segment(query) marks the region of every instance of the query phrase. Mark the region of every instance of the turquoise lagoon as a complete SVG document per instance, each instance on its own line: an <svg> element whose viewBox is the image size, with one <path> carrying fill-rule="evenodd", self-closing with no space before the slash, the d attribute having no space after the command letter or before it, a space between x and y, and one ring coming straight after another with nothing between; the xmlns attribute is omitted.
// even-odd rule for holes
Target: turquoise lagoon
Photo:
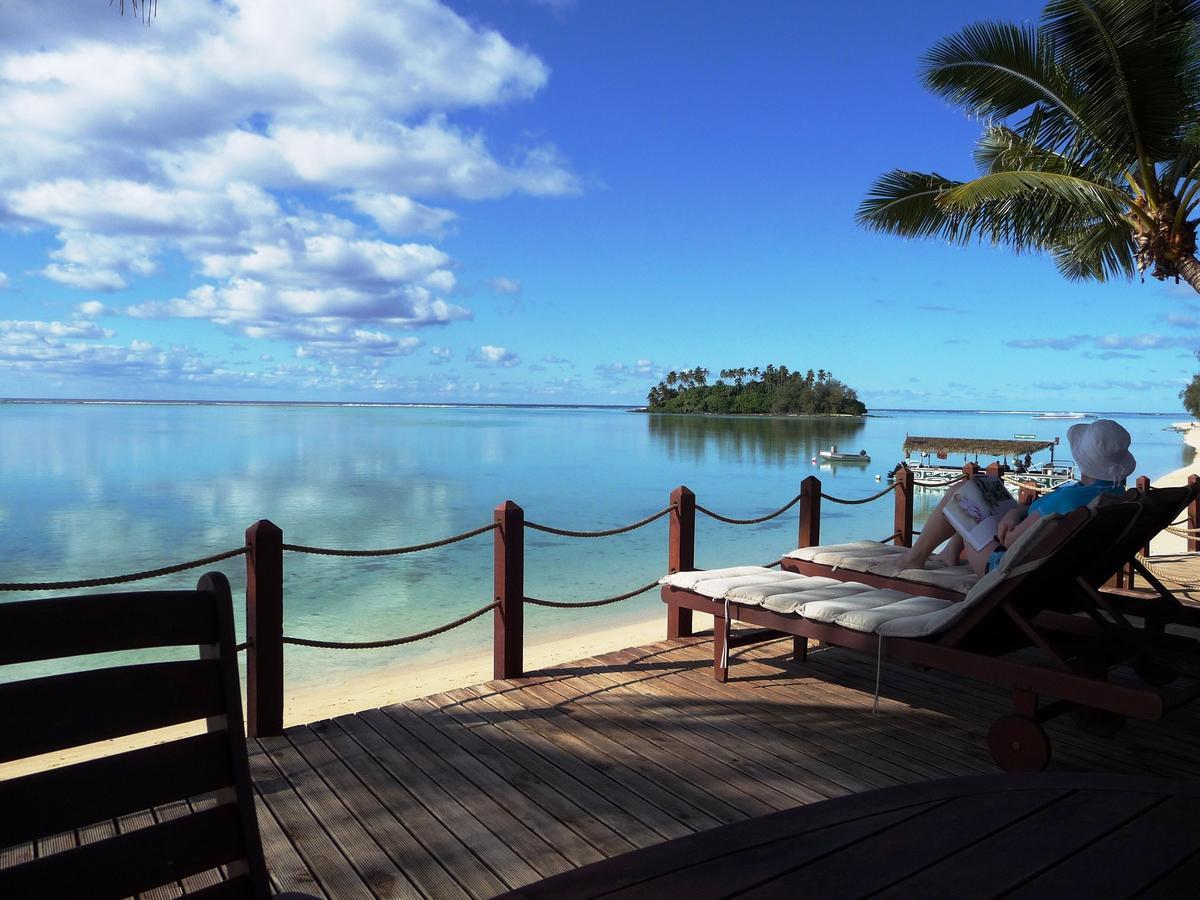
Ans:
<svg viewBox="0 0 1200 900"><path fill-rule="evenodd" d="M576 530L612 529L664 508L675 485L689 485L702 506L742 519L770 512L794 497L803 478L816 473L827 493L850 499L870 496L887 484L876 479L896 463L905 434L1009 438L1018 433L1064 439L1069 421L1032 420L1030 413L879 411L863 419L697 417L648 415L610 408L4 403L0 436L0 582L80 579L153 568L238 547L249 524L264 517L277 523L290 543L346 548L381 548L432 541L488 523L497 504L509 498L522 506L528 520ZM399 557L356 559L285 555L285 633L334 640L372 640L426 630L491 602L492 538L486 534L445 548ZM667 524L665 518L627 535L603 539L571 539L526 532L526 594L547 599L580 600L611 596L650 581L666 570ZM490 650L491 622L486 616L446 635L398 649L346 652L287 648L287 677L295 683L322 681L345 669L442 661ZM761 526L735 527L699 517L696 556L701 568L770 561L796 545L796 508ZM646 620L663 613L656 591L617 604L589 610L527 609L527 642L549 641L576 631ZM1133 433L1139 472L1155 478L1190 462L1191 450L1164 427L1180 415L1111 414ZM860 506L823 505L822 537L825 542L885 536L891 529L892 499ZM818 451L832 444L873 457L866 467L814 465ZM237 558L214 566L230 576L237 604L245 586L244 562ZM193 586L198 570L142 583L169 588ZM918 495L918 522L939 497L929 493Z"/></svg>

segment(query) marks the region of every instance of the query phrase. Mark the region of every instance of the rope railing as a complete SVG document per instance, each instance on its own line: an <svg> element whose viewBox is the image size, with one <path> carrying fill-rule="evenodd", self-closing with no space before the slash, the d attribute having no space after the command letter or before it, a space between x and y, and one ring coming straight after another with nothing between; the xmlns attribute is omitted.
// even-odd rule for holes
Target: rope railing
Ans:
<svg viewBox="0 0 1200 900"><path fill-rule="evenodd" d="M879 540L878 543L886 543L892 541L901 536L901 532L899 530L895 530L889 535Z"/></svg>
<svg viewBox="0 0 1200 900"><path fill-rule="evenodd" d="M820 497L831 502L843 505L860 505L872 502L879 499L898 488L899 482L894 482L886 488L868 497L857 499L851 499L841 498L821 492Z"/></svg>
<svg viewBox="0 0 1200 900"><path fill-rule="evenodd" d="M787 511L802 499L803 494L797 494L794 498L777 510L760 517L744 519L728 517L717 513L699 504L695 505L696 511L724 523L734 525L751 525L763 523L777 517Z"/></svg>
<svg viewBox="0 0 1200 900"><path fill-rule="evenodd" d="M1200 528L1179 528L1172 526L1168 526L1163 530L1168 533L1186 538L1200 535Z"/></svg>
<svg viewBox="0 0 1200 900"><path fill-rule="evenodd" d="M375 557L407 554L449 545L495 530L498 526L495 522L442 539L420 544L382 549L349 549L327 548L287 543L281 544L284 550L308 554L345 557Z"/></svg>
<svg viewBox="0 0 1200 900"><path fill-rule="evenodd" d="M559 536L585 538L599 538L623 534L640 528L666 515L675 509L675 505L670 505L665 508L636 522L623 526L611 529L592 531L578 531L554 527L530 521L524 523L527 528Z"/></svg>
<svg viewBox="0 0 1200 900"><path fill-rule="evenodd" d="M657 586L660 582L656 578L655 580L628 592L618 595L598 600L584 601L560 601L546 600L528 596L523 597L524 602L543 607L568 609L573 608L588 608L606 605L622 601L646 592Z"/></svg>
<svg viewBox="0 0 1200 900"><path fill-rule="evenodd" d="M414 634L379 641L361 642L326 641L288 636L282 638L282 643L313 648L346 650L387 648L412 643L442 634L467 623L498 607L500 603L496 601L454 621L438 627Z"/></svg>
<svg viewBox="0 0 1200 900"><path fill-rule="evenodd" d="M1184 579L1167 573L1151 562L1149 558L1140 553L1136 555L1137 560L1152 574L1161 581L1185 587L1195 587L1200 586L1200 578L1196 578Z"/></svg>
<svg viewBox="0 0 1200 900"><path fill-rule="evenodd" d="M188 562L116 576L68 581L22 583L0 583L0 591L23 591L68 590L128 583L168 575L214 563L245 554L247 547L240 547L228 551Z"/></svg>

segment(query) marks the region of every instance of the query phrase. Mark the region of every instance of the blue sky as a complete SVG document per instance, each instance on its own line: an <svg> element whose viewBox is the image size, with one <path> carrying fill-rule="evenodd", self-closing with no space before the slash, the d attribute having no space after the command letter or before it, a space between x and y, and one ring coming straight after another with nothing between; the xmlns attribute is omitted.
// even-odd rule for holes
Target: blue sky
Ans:
<svg viewBox="0 0 1200 900"><path fill-rule="evenodd" d="M0 396L211 399L636 403L669 368L775 365L832 370L873 406L1174 411L1200 348L1200 301L1185 285L1064 283L1049 260L987 247L955 248L867 233L853 225L854 210L875 176L897 166L966 178L979 125L919 88L917 57L939 38L976 19L1037 20L1040 3L992 0L857 4L853 10L792 2L581 0L259 0L255 4L162 2L149 28L100 0L20 0L0 9L0 219Z"/></svg>

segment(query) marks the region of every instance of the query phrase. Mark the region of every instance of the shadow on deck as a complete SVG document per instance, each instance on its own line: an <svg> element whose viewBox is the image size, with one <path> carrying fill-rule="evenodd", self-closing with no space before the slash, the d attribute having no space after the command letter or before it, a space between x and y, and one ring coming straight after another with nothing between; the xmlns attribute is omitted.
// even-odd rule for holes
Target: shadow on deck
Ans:
<svg viewBox="0 0 1200 900"><path fill-rule="evenodd" d="M334 897L486 896L638 847L756 815L862 790L945 777L997 772L985 746L992 721L1010 710L1006 694L973 682L889 665L884 668L878 714L873 716L874 661L842 650L811 651L804 665L790 661L790 639L733 652L730 683L718 685L711 676L711 640L689 639L620 651L507 682L493 682L289 729L282 737L248 742L268 867L278 887ZM1200 714L1186 707L1157 723L1130 722L1115 738L1091 737L1062 716L1046 725L1053 745L1052 769L1137 773L1182 778L1200 778Z"/></svg>

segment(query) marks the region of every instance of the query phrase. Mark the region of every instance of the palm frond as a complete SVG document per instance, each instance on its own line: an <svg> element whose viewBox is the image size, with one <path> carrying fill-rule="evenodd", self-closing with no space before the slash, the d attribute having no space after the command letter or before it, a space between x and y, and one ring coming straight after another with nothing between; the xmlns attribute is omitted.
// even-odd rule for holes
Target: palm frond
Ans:
<svg viewBox="0 0 1200 900"><path fill-rule="evenodd" d="M1054 46L1063 69L1087 99L1085 114L1098 136L1114 153L1138 160L1144 180L1153 181L1152 164L1174 156L1181 108L1186 106L1188 91L1179 76L1189 52L1187 36L1200 13L1200 4L1194 0L1048 0L1039 34Z"/></svg>
<svg viewBox="0 0 1200 900"><path fill-rule="evenodd" d="M902 170L894 170L880 177L872 187L856 213L857 223L868 228L904 236L921 238L938 237L953 241L960 240L961 218L949 215L939 206L938 201L941 196L962 183L947 179L935 173L920 173Z"/></svg>
<svg viewBox="0 0 1200 900"><path fill-rule="evenodd" d="M1130 198L1112 186L1069 174L1028 170L991 172L944 192L940 200L941 205L951 210L967 211L984 203L1009 202L1035 203L1042 198L1060 201L1077 210L1081 216L1103 216L1124 214L1130 203Z"/></svg>
<svg viewBox="0 0 1200 900"><path fill-rule="evenodd" d="M1102 219L1062 234L1060 242L1049 248L1060 273L1070 280L1094 280L1102 282L1116 278L1133 279L1138 273L1135 256L1135 243L1132 229L1126 220Z"/></svg>
<svg viewBox="0 0 1200 900"><path fill-rule="evenodd" d="M1060 109L1078 119L1084 103L1054 64L1053 57L1040 45L1035 29L1006 23L984 22L967 26L962 31L939 42L921 58L921 74L924 85L933 92L984 117L1005 118L1037 103L1043 103Z"/></svg>

